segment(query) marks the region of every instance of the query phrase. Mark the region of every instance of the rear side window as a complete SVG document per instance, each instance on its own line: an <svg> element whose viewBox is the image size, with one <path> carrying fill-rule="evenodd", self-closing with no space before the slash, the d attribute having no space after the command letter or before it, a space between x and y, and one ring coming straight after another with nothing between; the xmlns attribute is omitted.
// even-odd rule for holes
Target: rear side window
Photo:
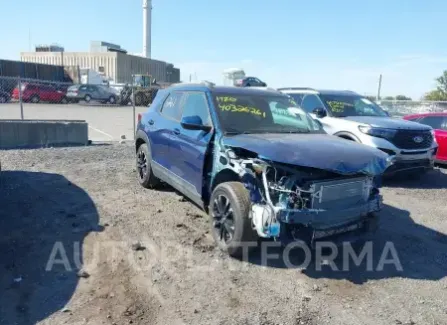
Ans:
<svg viewBox="0 0 447 325"><path fill-rule="evenodd" d="M442 128L444 124L443 117L441 116L428 116L419 120L418 122L432 127L434 129L442 129Z"/></svg>
<svg viewBox="0 0 447 325"><path fill-rule="evenodd" d="M183 117L188 116L198 116L201 118L203 125L210 126L212 125L210 118L208 106L206 97L204 93L198 92L190 92L186 94L186 98L183 107Z"/></svg>
<svg viewBox="0 0 447 325"><path fill-rule="evenodd" d="M183 93L179 92L172 92L166 99L161 109L161 114L168 118L176 120L180 120L181 118L181 106L180 106L183 95Z"/></svg>

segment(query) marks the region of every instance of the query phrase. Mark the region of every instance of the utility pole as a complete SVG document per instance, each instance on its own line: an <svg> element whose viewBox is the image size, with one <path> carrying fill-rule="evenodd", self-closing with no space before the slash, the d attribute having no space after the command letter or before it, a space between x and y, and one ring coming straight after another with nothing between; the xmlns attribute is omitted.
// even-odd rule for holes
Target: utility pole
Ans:
<svg viewBox="0 0 447 325"><path fill-rule="evenodd" d="M378 88L377 97L377 101L381 100L380 99L381 88L382 80L382 74L380 74L379 79Z"/></svg>

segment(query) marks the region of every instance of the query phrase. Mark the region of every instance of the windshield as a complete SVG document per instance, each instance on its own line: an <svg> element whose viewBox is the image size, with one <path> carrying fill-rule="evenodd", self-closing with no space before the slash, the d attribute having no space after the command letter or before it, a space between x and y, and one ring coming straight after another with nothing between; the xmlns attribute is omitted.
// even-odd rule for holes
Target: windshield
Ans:
<svg viewBox="0 0 447 325"><path fill-rule="evenodd" d="M376 104L365 97L360 96L346 95L320 95L320 98L331 112L334 117L361 116L369 116L386 117L388 116L385 111Z"/></svg>
<svg viewBox="0 0 447 325"><path fill-rule="evenodd" d="M218 116L224 132L227 133L299 133L322 132L322 130L317 122L312 117L299 107L288 96L275 94L269 95L247 94L221 93L215 93L213 95Z"/></svg>

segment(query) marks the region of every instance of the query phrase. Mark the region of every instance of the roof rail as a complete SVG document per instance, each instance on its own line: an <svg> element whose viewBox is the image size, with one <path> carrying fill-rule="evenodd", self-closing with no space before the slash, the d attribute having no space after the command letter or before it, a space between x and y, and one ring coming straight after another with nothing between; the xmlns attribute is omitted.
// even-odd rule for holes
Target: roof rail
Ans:
<svg viewBox="0 0 447 325"><path fill-rule="evenodd" d="M209 87L214 87L215 85L215 83L205 80L201 81L200 83Z"/></svg>
<svg viewBox="0 0 447 325"><path fill-rule="evenodd" d="M284 88L279 88L277 89L281 91L286 90L309 90L316 91L316 89L308 87L282 87Z"/></svg>

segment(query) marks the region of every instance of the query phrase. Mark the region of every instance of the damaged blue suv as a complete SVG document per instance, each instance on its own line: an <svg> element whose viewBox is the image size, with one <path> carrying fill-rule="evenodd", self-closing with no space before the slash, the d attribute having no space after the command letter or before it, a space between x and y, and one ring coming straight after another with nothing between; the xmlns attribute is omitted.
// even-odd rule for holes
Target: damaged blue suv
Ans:
<svg viewBox="0 0 447 325"><path fill-rule="evenodd" d="M220 248L233 256L241 255L246 246L252 247L259 237L276 239L284 243L299 240L308 240L312 244L321 239L336 241L342 238L363 236L367 232L375 229L377 222L377 211L381 209L382 201L377 180L390 164L388 155L376 149L326 134L319 123L303 110L288 96L277 92L251 88L227 87L204 84L179 84L160 90L146 113L139 115L136 136L136 159L138 180L144 188L154 188L161 182L168 183L208 212L210 216L213 237Z"/></svg>

